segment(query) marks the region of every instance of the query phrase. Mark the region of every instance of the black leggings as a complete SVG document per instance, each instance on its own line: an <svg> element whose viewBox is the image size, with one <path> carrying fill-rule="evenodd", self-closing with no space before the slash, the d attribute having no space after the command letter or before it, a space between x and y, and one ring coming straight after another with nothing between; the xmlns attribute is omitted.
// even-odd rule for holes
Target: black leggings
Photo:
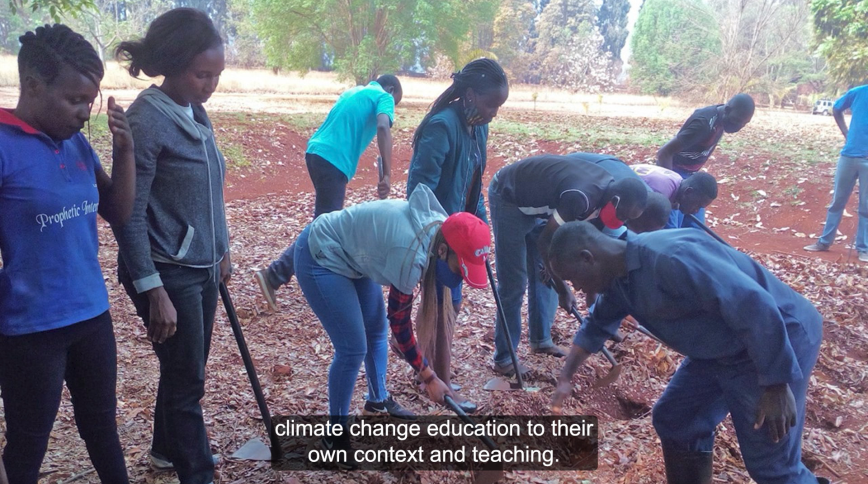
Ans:
<svg viewBox="0 0 868 484"><path fill-rule="evenodd" d="M64 380L71 395L76 425L101 482L109 484L124 484L129 482L123 454L116 429L116 389L117 369L116 346L110 313L106 312L94 318L62 328L17 336L0 336L0 387L5 410L7 444L4 450L3 459L10 484L36 484L60 402Z"/></svg>

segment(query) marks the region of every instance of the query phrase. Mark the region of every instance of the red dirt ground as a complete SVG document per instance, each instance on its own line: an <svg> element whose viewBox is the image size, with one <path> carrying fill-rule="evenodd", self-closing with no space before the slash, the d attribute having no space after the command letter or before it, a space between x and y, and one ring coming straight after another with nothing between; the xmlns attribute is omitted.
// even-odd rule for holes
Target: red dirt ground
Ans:
<svg viewBox="0 0 868 484"><path fill-rule="evenodd" d="M707 168L722 182L707 222L734 245L753 254L780 277L819 304L827 323L821 356L813 375L804 440L805 462L820 475L831 477L835 483L868 484L865 429L868 418L868 336L863 325L868 318L864 266L843 264L856 224L854 199L839 230L848 237L826 254L809 254L801 250L821 230L832 185L833 164L779 163L774 154L745 154L723 145ZM236 275L229 286L271 410L274 414L322 414L326 411L325 375L331 356L331 345L294 282L279 292L280 312L268 311L251 279L253 269L273 260L311 218L312 188L302 157L311 130L300 130L268 116L215 113L211 114L221 146L241 146L248 165L229 170L226 193ZM600 468L591 473L510 473L508 481L541 483L580 482L631 484L663 482L662 459L648 413L680 359L641 336L631 333L626 341L611 348L625 369L619 381L607 388L591 389L592 383L608 369L602 358L592 358L577 377L570 411L600 415ZM116 243L104 223L100 229L101 260L109 291L118 342L119 429L133 482L168 484L177 482L172 474L155 474L146 466L158 369L156 359L126 294L115 282ZM529 354L525 338L518 356L535 370L530 382L542 389L536 394L488 393L480 389L491 373L493 301L489 291L466 291L466 302L456 326L454 353L455 380L465 386L461 393L481 405L480 412L546 415L554 377L562 366L561 360ZM203 405L214 451L227 457L249 438L262 436L262 425L233 339L220 309L208 369L208 384ZM218 483L416 483L467 482L467 475L446 472L368 473L277 473L262 464L224 460L219 469ZM638 163L653 159L654 147L588 144L506 136L493 127L485 183L502 165L535 152L608 151ZM79 482L97 482L79 438L65 394L43 468L43 484L57 484L84 472ZM390 355L389 386L396 399L418 413L443 412L420 395L407 366ZM732 430L722 432L715 450L715 482L748 483ZM675 133L677 121L572 116L563 117L563 124L613 124L622 129ZM375 199L375 149L371 148L362 157L357 175L349 184L348 203ZM412 127L395 130L394 196L403 196ZM758 123L758 129L735 135L759 144L779 136L795 142L806 134L781 128L767 129ZM556 343L569 346L577 323L560 313L551 332ZM532 123L554 117L549 113L527 112L513 118ZM835 132L822 127L821 142L838 143ZM363 400L364 379L357 381L354 405ZM109 154L98 150L105 161Z"/></svg>
<svg viewBox="0 0 868 484"><path fill-rule="evenodd" d="M796 173L791 170L776 170L772 160L765 158L731 160L719 154L706 166L720 181L730 177L731 181L720 185L720 196L710 209L708 220L717 232L735 246L752 253L784 257L809 262L816 257L829 262L847 262L848 252L840 243L829 253L809 254L801 248L815 239L809 235L820 233L825 215L825 207L831 197L832 173L827 165L810 166ZM269 198L313 192L303 161L304 146L310 133L299 133L287 127L278 127L266 136L258 137L249 132L244 135L244 148L264 150L260 158L281 160L266 167L258 166L234 171L228 178L227 200L250 200L265 196ZM576 394L586 412L594 411L620 419L629 419L647 415L658 394L647 388L632 389L625 383L616 389L607 388ZM348 192L355 192L363 198L372 199L377 175L374 166L376 151L369 148L362 157L356 177L349 183ZM396 137L394 154L393 185L403 188L411 154L408 135L399 133ZM836 429L835 420L840 412L812 408L808 416L809 424ZM485 176L486 187L492 175L505 164L516 160L496 155L489 148L489 161ZM827 335L831 340L845 348L852 358L866 361L865 349L855 347L845 338ZM536 141L536 147L540 152L563 153L572 151L567 144L550 141ZM855 230L856 216L844 218L839 231L848 235L846 243L850 243ZM851 483L868 482L868 477L859 472L837 476ZM859 429L864 423L846 417L838 430ZM798 186L802 189L797 198L801 205L795 206L796 198L781 193L784 187ZM750 180L756 169L768 163L772 168L763 172L767 180ZM652 148L639 148L636 159L652 159L654 154ZM823 475L825 460L812 460L806 451L806 460ZM738 455L736 443L731 441L718 444L734 455ZM823 372L819 365L815 375L818 379L837 381ZM856 214L855 199L847 207L849 214ZM566 345L571 335L567 331L560 335ZM631 355L616 348L618 359ZM757 198L756 190L765 190L767 197ZM767 200L745 205L744 200ZM747 214L737 218L730 215L739 212ZM855 262L856 254L854 250L850 261ZM758 220L763 221L763 227L757 227ZM781 205L776 207L770 205L776 201ZM860 393L867 389L862 384Z"/></svg>

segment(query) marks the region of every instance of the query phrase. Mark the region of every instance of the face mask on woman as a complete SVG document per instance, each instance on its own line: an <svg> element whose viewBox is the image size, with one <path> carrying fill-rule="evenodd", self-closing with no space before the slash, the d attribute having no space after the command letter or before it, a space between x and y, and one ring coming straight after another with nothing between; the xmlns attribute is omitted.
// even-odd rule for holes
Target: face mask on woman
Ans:
<svg viewBox="0 0 868 484"><path fill-rule="evenodd" d="M452 271L447 261L437 258L436 263L436 279L438 283L451 289L456 289L462 281L462 276Z"/></svg>

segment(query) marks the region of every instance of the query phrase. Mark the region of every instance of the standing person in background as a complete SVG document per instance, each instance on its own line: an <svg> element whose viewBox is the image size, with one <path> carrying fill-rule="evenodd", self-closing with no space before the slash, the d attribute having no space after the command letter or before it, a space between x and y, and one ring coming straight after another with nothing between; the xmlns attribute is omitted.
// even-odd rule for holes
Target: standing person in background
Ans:
<svg viewBox="0 0 868 484"><path fill-rule="evenodd" d="M657 165L674 171L686 179L701 169L715 149L724 132L729 133L736 133L749 123L754 113L755 107L754 101L748 94L740 93L732 97L726 104L710 106L695 110L681 128L675 137L657 151ZM675 228L688 227L693 224L683 222L683 213L675 210L672 215ZM704 209L700 209L695 216L704 223Z"/></svg>
<svg viewBox="0 0 868 484"><path fill-rule="evenodd" d="M817 242L803 248L807 251L828 251L835 238L846 205L858 179L859 183L858 222L855 244L859 260L868 263L868 185L868 132L868 85L863 85L850 90L837 100L833 108L834 119L845 138L845 145L841 151L836 170L833 199L828 209L824 230ZM851 124L848 129L843 112L850 108L852 112Z"/></svg>
<svg viewBox="0 0 868 484"><path fill-rule="evenodd" d="M390 192L390 178L392 163L392 143L391 128L394 122L395 108L400 102L403 94L400 82L394 75L384 75L365 86L357 86L343 93L329 113L325 120L308 142L305 159L315 192L315 216L344 208L346 186L355 173L361 156L376 135L382 166L383 178L378 181L378 195L381 200L387 198ZM274 311L278 310L275 293L279 287L289 282L294 274L294 245L290 245L279 258L270 264L268 268L256 271L254 276L270 308Z"/></svg>
<svg viewBox="0 0 868 484"><path fill-rule="evenodd" d="M482 58L470 62L452 76L452 83L434 102L416 130L412 141L413 151L408 176L407 193L408 197L419 184L427 185L433 192L447 213L468 212L487 222L482 189L482 177L486 167L487 153L488 125L508 98L509 88L506 74L498 63L490 59ZM451 333L442 344L435 348L423 348L436 372L447 384L451 384ZM454 320L461 308L461 285L452 291L454 314L446 315L440 314L436 320L438 325L452 327L446 318ZM475 406L468 402L464 404L466 410L475 410ZM437 293L442 297L443 285L437 284Z"/></svg>
<svg viewBox="0 0 868 484"><path fill-rule="evenodd" d="M160 378L154 413L154 432L150 456L154 470L176 470L181 484L208 484L214 480L215 460L211 452L200 402L205 392L205 371L218 299L218 281L228 282L231 272L228 231L223 197L225 162L215 142L212 126L203 105L215 91L224 66L224 43L209 17L198 9L178 8L160 15L150 25L143 40L122 42L117 49L117 58L129 62L128 72L135 77L143 72L150 77L164 76L162 84L142 91L128 110L134 140L137 176L133 214L128 224L113 226L119 245L119 278L143 320L160 365Z"/></svg>
<svg viewBox="0 0 868 484"><path fill-rule="evenodd" d="M20 94L16 109L0 110L0 223L0 385L6 424L6 443L0 463L0 484L36 484L62 395L64 380L71 396L76 424L101 483L127 484L128 476L116 424L117 353L107 292L98 257L97 214L113 224L126 222L132 209L135 178L132 135L123 111L110 96L108 100L108 124L113 140L112 176L105 173L94 150L80 131L88 121L105 69L92 44L63 24L40 27L20 37L21 49L18 55Z"/></svg>

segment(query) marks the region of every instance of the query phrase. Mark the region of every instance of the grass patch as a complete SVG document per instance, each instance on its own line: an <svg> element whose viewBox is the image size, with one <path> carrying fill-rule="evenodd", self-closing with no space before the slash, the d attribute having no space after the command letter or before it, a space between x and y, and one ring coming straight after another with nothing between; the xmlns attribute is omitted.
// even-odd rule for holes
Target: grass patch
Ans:
<svg viewBox="0 0 868 484"><path fill-rule="evenodd" d="M234 144L224 144L221 148L221 152L223 153L228 168L245 168L251 166L251 162L245 155L244 150L242 145Z"/></svg>
<svg viewBox="0 0 868 484"><path fill-rule="evenodd" d="M648 147L653 146L660 146L668 140L662 134L628 127L604 124L595 121L592 125L587 122L587 118L574 117L575 123L571 126L560 123L545 123L535 122L531 123L509 120L501 120L497 119L490 124L492 131L530 140L543 140L561 142L580 142L594 146L617 145L628 145Z"/></svg>

